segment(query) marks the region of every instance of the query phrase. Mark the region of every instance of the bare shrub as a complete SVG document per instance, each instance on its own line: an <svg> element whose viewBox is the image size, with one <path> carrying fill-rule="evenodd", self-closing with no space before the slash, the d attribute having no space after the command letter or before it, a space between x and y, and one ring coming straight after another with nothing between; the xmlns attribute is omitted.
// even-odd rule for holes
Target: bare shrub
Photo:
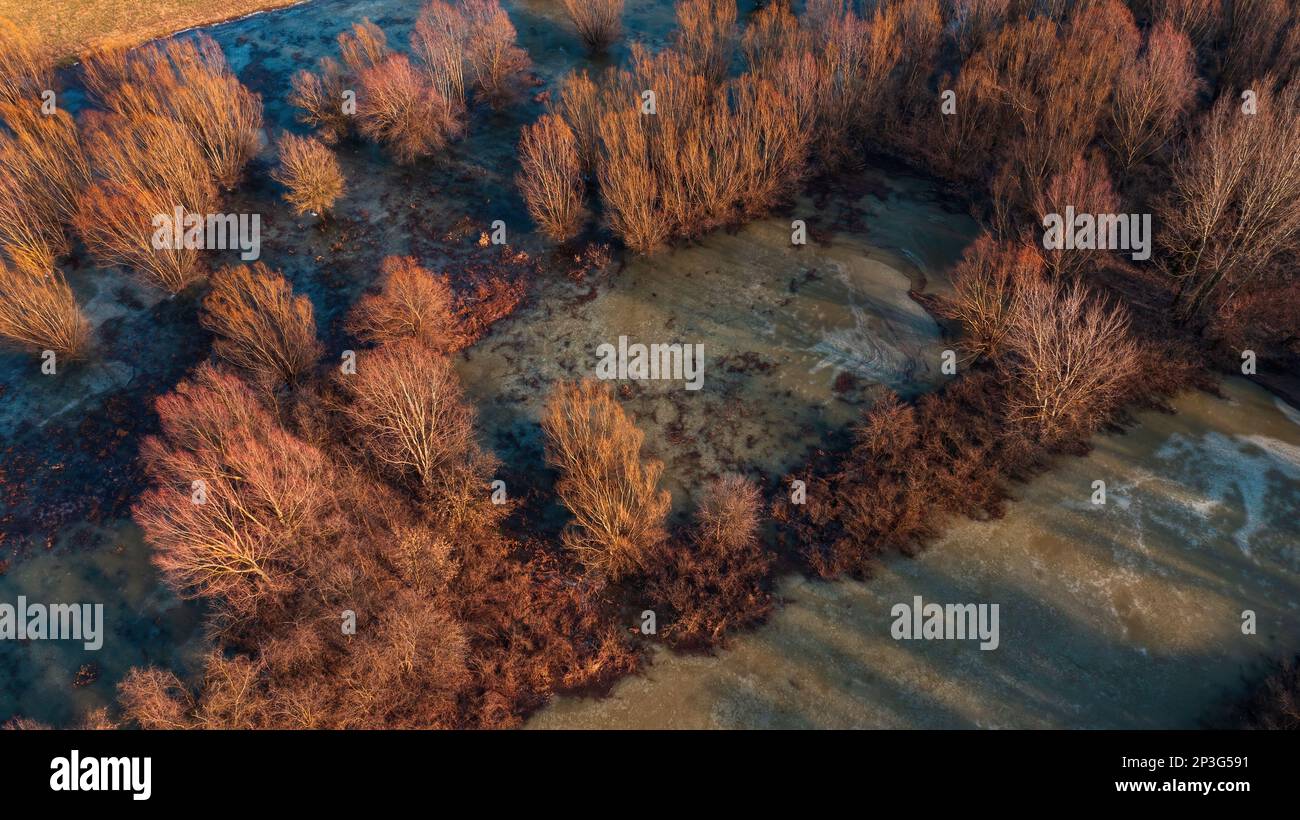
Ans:
<svg viewBox="0 0 1300 820"><path fill-rule="evenodd" d="M149 190L172 203L160 212L170 214L174 205L179 205L189 212L203 214L214 210L218 197L208 162L199 143L185 126L177 120L147 114L130 116L113 113L106 115L94 112L85 116L87 154L96 176L125 189Z"/></svg>
<svg viewBox="0 0 1300 820"><path fill-rule="evenodd" d="M904 404L891 392L878 401L855 430L852 450L837 466L809 481L806 505L794 506L780 498L773 516L793 531L810 566L823 577L867 575L878 555L892 548L911 555L940 532L944 518L955 513L980 518L1002 515L1006 474L1023 465L1026 454L1017 435L1003 428L1005 390L989 371L974 371L946 385L941 392L926 395L915 405Z"/></svg>
<svg viewBox="0 0 1300 820"><path fill-rule="evenodd" d="M132 669L118 686L118 694L125 718L145 729L160 730L172 730L193 728L194 722L190 713L194 706L188 687L172 672L154 667Z"/></svg>
<svg viewBox="0 0 1300 820"><path fill-rule="evenodd" d="M328 145L333 145L353 131L353 118L344 111L344 93L348 88L347 77L342 67L333 58L325 57L319 61L319 72L300 70L293 76L288 101L300 110L298 120L316 129L321 140Z"/></svg>
<svg viewBox="0 0 1300 820"><path fill-rule="evenodd" d="M287 188L284 198L299 215L328 213L345 191L345 181L336 154L318 140L285 133L278 144L280 165L272 176Z"/></svg>
<svg viewBox="0 0 1300 820"><path fill-rule="evenodd" d="M206 272L199 251L173 242L158 248L154 247L154 220L157 215L173 213L179 199L167 193L140 187L134 183L103 182L92 186L81 198L74 224L90 251L102 266L121 265L131 268L144 282L173 294L178 293L203 278Z"/></svg>
<svg viewBox="0 0 1300 820"><path fill-rule="evenodd" d="M1204 44L1216 39L1223 24L1223 12L1224 4L1218 0L1161 0L1152 3L1153 22L1157 25L1167 22L1186 34L1194 44Z"/></svg>
<svg viewBox="0 0 1300 820"><path fill-rule="evenodd" d="M530 63L527 53L516 45L516 30L497 0L460 0L460 9L466 25L465 56L469 76L478 94L494 108L501 107L513 97L521 74L529 67Z"/></svg>
<svg viewBox="0 0 1300 820"><path fill-rule="evenodd" d="M1040 440L1050 443L1091 430L1121 402L1128 380L1135 376L1140 353L1129 332L1129 317L1122 308L1106 305L1094 297L1077 281L1067 284L1040 279L1030 279L1020 282L1005 343L1010 356L1003 364L1014 387L1010 394L1012 415L1018 420L1027 423Z"/></svg>
<svg viewBox="0 0 1300 820"><path fill-rule="evenodd" d="M587 567L612 581L645 567L647 559L666 536L664 522L671 503L670 494L657 488L664 464L656 460L642 460L640 452L644 436L602 384L589 380L578 383L558 383L548 400L542 419L548 463L560 471L557 494L575 518L565 534L565 543Z"/></svg>
<svg viewBox="0 0 1300 820"><path fill-rule="evenodd" d="M453 115L449 104L432 86L427 76L416 70L407 57L393 53L377 64L363 69L359 76L360 91L357 110L359 130L365 137L389 146L399 162L407 163L436 154L458 133L460 125Z"/></svg>
<svg viewBox="0 0 1300 820"><path fill-rule="evenodd" d="M596 53L604 52L622 36L622 15L624 7L624 0L562 0L565 10L578 32L580 38L589 52Z"/></svg>
<svg viewBox="0 0 1300 820"><path fill-rule="evenodd" d="M583 71L574 71L565 75L560 84L559 101L554 110L564 118L573 133L583 172L592 175L596 169L600 151L600 122L607 108L602 99L602 89Z"/></svg>
<svg viewBox="0 0 1300 820"><path fill-rule="evenodd" d="M384 258L380 293L363 295L349 315L347 323L348 332L365 341L382 345L412 339L434 351L449 353L464 347L465 335L457 319L454 295L445 277L421 267L413 257L391 257Z"/></svg>
<svg viewBox="0 0 1300 820"><path fill-rule="evenodd" d="M598 168L601 195L606 205L606 216L612 229L634 252L650 253L658 249L669 236L669 221L658 207L659 185L650 160L650 147L638 110L606 114L599 125L603 152Z"/></svg>
<svg viewBox="0 0 1300 820"><path fill-rule="evenodd" d="M951 23L951 32L957 46L958 53L963 60L982 47L990 34L1002 28L1006 21L1011 4L1010 0L946 0L945 3Z"/></svg>
<svg viewBox="0 0 1300 820"><path fill-rule="evenodd" d="M964 333L959 343L970 358L998 358L1002 353L1016 296L1017 283L1024 280L1041 277L1044 260L1033 246L1014 243L997 243L986 233L966 249L961 260L951 273L953 295L939 304L940 314L961 323Z"/></svg>
<svg viewBox="0 0 1300 820"><path fill-rule="evenodd" d="M749 20L744 30L741 41L742 52L751 71L768 76L782 60L799 56L811 50L813 43L812 34L801 26L786 2L774 2L757 9Z"/></svg>
<svg viewBox="0 0 1300 820"><path fill-rule="evenodd" d="M69 287L60 272L54 268L46 270L28 268L20 265L8 266L0 259L0 337L35 351L52 350L61 358L76 358L83 352L89 337L89 324L82 314Z"/></svg>
<svg viewBox="0 0 1300 820"><path fill-rule="evenodd" d="M130 81L131 73L129 51L125 48L116 46L94 48L82 55L80 64L81 83L92 99L103 105L107 105L113 90Z"/></svg>
<svg viewBox="0 0 1300 820"><path fill-rule="evenodd" d="M342 59L355 76L382 63L391 53L387 43L387 38L382 29L365 17L361 22L354 24L352 30L338 34L337 41Z"/></svg>
<svg viewBox="0 0 1300 820"><path fill-rule="evenodd" d="M789 200L795 193L806 172L811 134L802 126L798 104L782 93L774 84L747 76L739 79L733 86L733 103L726 115L733 125L729 131L740 147L738 210L734 217L750 219L764 215L780 203Z"/></svg>
<svg viewBox="0 0 1300 820"><path fill-rule="evenodd" d="M42 92L53 87L54 60L52 51L39 40L35 33L28 29L15 24L6 18L0 16L0 103L15 105L39 107Z"/></svg>
<svg viewBox="0 0 1300 820"><path fill-rule="evenodd" d="M1225 5L1230 11L1227 18L1227 45L1223 52L1223 78L1229 86L1243 87L1268 73L1285 82L1286 76L1279 71L1279 62L1290 66L1296 55L1281 53L1281 49L1294 46L1296 41L1287 34L1300 20L1300 10L1287 0L1233 0Z"/></svg>
<svg viewBox="0 0 1300 820"><path fill-rule="evenodd" d="M55 259L70 250L63 228L77 211L77 199L90 181L90 170L79 139L76 123L62 109L46 116L30 103L17 104L0 103L0 115L9 131L0 131L0 187L5 201L0 204L0 245L15 262L37 268L49 267Z"/></svg>
<svg viewBox="0 0 1300 820"><path fill-rule="evenodd" d="M262 100L244 87L229 68L218 44L205 34L193 40L170 40L163 46L151 44L130 53L126 58L125 71L127 81L104 92L103 102L110 109L132 120L151 115L166 116L182 124L201 148L213 180L223 189L233 189L258 147L258 134L262 121ZM110 78L117 69L104 72Z"/></svg>
<svg viewBox="0 0 1300 820"><path fill-rule="evenodd" d="M305 295L294 296L291 286L282 274L272 271L264 263L258 262L251 266L241 265L222 269L212 276L210 293L203 300L202 325L217 336L213 346L217 355L246 372L256 384L271 389L287 384L296 385L314 366L320 355L311 303Z"/></svg>
<svg viewBox="0 0 1300 820"><path fill-rule="evenodd" d="M69 244L60 224L52 215L49 202L39 200L39 189L33 190L9 176L0 176L0 250L15 266L31 271L43 271L53 268L58 258L68 252Z"/></svg>
<svg viewBox="0 0 1300 820"><path fill-rule="evenodd" d="M685 59L690 72L704 77L714 83L721 82L726 76L737 44L738 34L736 27L736 3L732 0L679 0L675 7L678 28L674 34L674 47Z"/></svg>
<svg viewBox="0 0 1300 820"><path fill-rule="evenodd" d="M1120 170L1125 172L1160 149L1176 124L1193 103L1199 82L1196 76L1194 51L1186 35L1166 21L1157 24L1148 35L1145 49L1140 56L1127 61L1117 79L1110 109L1110 121L1106 139L1119 163Z"/></svg>
<svg viewBox="0 0 1300 820"><path fill-rule="evenodd" d="M668 605L671 618L663 633L675 646L704 647L719 644L729 632L762 620L771 611L771 600L767 590L774 557L762 544L759 537L761 497L755 484L735 474L711 481L705 488L689 543L666 546L650 571L650 594Z"/></svg>
<svg viewBox="0 0 1300 820"><path fill-rule="evenodd" d="M899 13L895 7L877 7L870 19L859 18L850 8L833 4L833 10L823 13L825 29L814 29L818 38L816 53L823 64L821 71L828 79L829 86L821 98L825 106L820 113L816 138L817 154L826 167L833 168L845 162L852 153L857 139L876 130L887 79L901 58L902 50ZM818 10L810 8L809 15Z"/></svg>
<svg viewBox="0 0 1300 820"><path fill-rule="evenodd" d="M465 19L457 8L442 0L432 0L422 8L411 36L412 49L425 69L438 92L449 102L455 115L459 117L466 109L466 43L468 28Z"/></svg>
<svg viewBox="0 0 1300 820"><path fill-rule="evenodd" d="M556 242L567 242L579 232L585 217L581 168L574 134L563 119L553 114L545 114L534 124L523 129L519 150L521 169L517 183L524 197L530 214L546 235Z"/></svg>
<svg viewBox="0 0 1300 820"><path fill-rule="evenodd" d="M303 547L329 500L332 482L329 465L318 451L284 432L239 379L203 364L192 379L157 401L162 433L142 443L142 459L154 486L144 492L132 512L155 551L153 557L167 581L184 594L209 598L245 616L292 587L291 577Z"/></svg>
<svg viewBox="0 0 1300 820"><path fill-rule="evenodd" d="M366 452L399 478L409 482L426 497L436 491L446 472L468 459L476 449L472 427L473 413L464 401L458 377L447 358L413 341L398 341L361 355L355 374L345 377L344 386L353 399L345 411Z"/></svg>

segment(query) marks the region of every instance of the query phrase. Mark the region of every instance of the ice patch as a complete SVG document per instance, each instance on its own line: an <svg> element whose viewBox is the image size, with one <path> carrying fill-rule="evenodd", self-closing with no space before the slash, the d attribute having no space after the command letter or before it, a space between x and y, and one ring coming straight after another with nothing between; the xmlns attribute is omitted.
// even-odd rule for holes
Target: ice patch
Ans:
<svg viewBox="0 0 1300 820"><path fill-rule="evenodd" d="M1231 537L1244 555L1251 555L1252 542L1256 535L1268 527L1271 510L1277 506L1270 485L1270 473L1280 472L1290 480L1300 482L1300 447L1263 435L1228 435L1210 431L1196 440L1181 434L1174 434L1156 451L1155 457L1169 465L1172 473L1181 477L1181 483L1202 492L1206 498L1192 508L1208 512L1218 505L1232 506L1239 499L1244 521Z"/></svg>

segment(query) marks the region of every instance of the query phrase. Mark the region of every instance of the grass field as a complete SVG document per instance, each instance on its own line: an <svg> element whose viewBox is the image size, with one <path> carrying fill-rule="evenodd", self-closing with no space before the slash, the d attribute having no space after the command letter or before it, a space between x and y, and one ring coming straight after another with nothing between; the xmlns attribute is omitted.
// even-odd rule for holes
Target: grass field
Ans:
<svg viewBox="0 0 1300 820"><path fill-rule="evenodd" d="M234 18L262 10L292 5L302 0L138 0L45 0L39 3L28 0L0 0L0 16L38 32L49 46L64 60L71 60L92 47L114 45L134 46L157 37L197 26Z"/></svg>

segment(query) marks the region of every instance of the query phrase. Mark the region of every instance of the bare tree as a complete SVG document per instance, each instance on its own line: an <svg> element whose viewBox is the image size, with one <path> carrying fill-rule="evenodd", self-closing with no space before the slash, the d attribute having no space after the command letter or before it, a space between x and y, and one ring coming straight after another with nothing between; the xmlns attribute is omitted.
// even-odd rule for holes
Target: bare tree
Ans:
<svg viewBox="0 0 1300 820"><path fill-rule="evenodd" d="M614 581L644 566L652 551L666 536L664 524L671 502L670 494L657 488L664 464L656 460L643 460L640 453L644 437L602 384L589 380L581 383L558 383L548 401L542 420L548 463L561 471L556 491L575 519L565 535L566 546L573 550L584 565Z"/></svg>
<svg viewBox="0 0 1300 820"><path fill-rule="evenodd" d="M1106 140L1118 162L1120 171L1125 172L1150 156L1164 145L1176 124L1192 105L1199 85L1195 69L1195 55L1188 37L1167 20L1157 24L1148 34L1145 49L1140 56L1127 60L1116 82L1110 109L1109 127L1105 132Z"/></svg>
<svg viewBox="0 0 1300 820"><path fill-rule="evenodd" d="M551 239L557 242L565 242L573 238L581 228L585 217L583 202L584 189L576 141L572 131L562 118L553 114L544 114L536 123L523 129L519 150L521 170L516 179L532 218Z"/></svg>
<svg viewBox="0 0 1300 820"><path fill-rule="evenodd" d="M436 491L446 472L470 458L476 449L473 430L473 413L464 400L461 385L447 358L413 341L399 341L360 356L355 374L341 377L353 400L345 411L365 451L399 478L410 481L425 497Z"/></svg>
<svg viewBox="0 0 1300 820"><path fill-rule="evenodd" d="M210 598L245 617L267 600L292 589L291 575L329 499L332 471L320 452L282 430L239 379L203 364L193 378L156 402L163 432L142 444L142 457L154 486L143 494L132 512L154 550L154 560L169 582L184 593Z"/></svg>
<svg viewBox="0 0 1300 820"><path fill-rule="evenodd" d="M1230 301L1239 288L1248 285L1285 254L1294 250L1300 234L1300 210L1293 206L1300 197L1300 83L1294 82L1279 92L1270 91L1271 81L1260 82L1255 115L1242 115L1240 99L1226 92L1202 121L1198 132L1173 163L1171 191L1156 206L1162 229L1156 237L1165 252L1159 257L1166 269L1180 281L1176 314L1185 321L1201 316L1212 298Z"/></svg>
<svg viewBox="0 0 1300 820"><path fill-rule="evenodd" d="M249 266L243 265L225 268L213 275L209 294L204 299L201 320L204 327L217 335L213 345L217 355L246 372L259 385L271 390L283 384L295 384L312 369L321 354L310 300L304 295L294 296L291 286L282 274L271 270L262 262Z"/></svg>
<svg viewBox="0 0 1300 820"><path fill-rule="evenodd" d="M284 198L300 214L327 214L345 191L345 180L336 154L318 140L285 133L279 142L280 165L272 176L287 188Z"/></svg>
<svg viewBox="0 0 1300 820"><path fill-rule="evenodd" d="M1001 364L1014 385L1011 395L1011 410L1014 418L1029 425L1041 440L1049 444L1073 435L1090 433L1121 401L1126 383L1137 373L1141 355L1129 332L1129 320L1125 310L1098 302L1077 280L1068 284L1032 277L1019 283L1005 343L1010 356Z"/></svg>

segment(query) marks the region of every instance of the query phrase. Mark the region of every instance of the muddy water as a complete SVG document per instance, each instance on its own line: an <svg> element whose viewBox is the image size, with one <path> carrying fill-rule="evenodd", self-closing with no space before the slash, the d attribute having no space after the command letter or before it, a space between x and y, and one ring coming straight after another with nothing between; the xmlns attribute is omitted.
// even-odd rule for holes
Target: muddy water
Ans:
<svg viewBox="0 0 1300 820"><path fill-rule="evenodd" d="M545 395L556 380L594 376L602 343L702 345L703 376L698 390L690 390L685 379L617 383L627 388L624 404L647 434L645 453L666 461L665 484L680 505L704 478L732 470L777 476L856 418L879 385L910 396L937 387L943 342L937 324L907 293L930 271L949 265L973 233L969 220L913 198L903 206L893 192L864 199L873 224L886 236L902 220L943 216L948 243L883 248L848 234L835 235L828 245L791 246L789 220L775 218L753 223L736 232L714 234L695 245L650 258L635 258L623 269L597 281L577 283L555 278L542 283L537 298L472 350L458 366L489 439L511 468L539 460L538 420Z"/></svg>
<svg viewBox="0 0 1300 820"><path fill-rule="evenodd" d="M1139 426L1125 435L1099 437L1089 458L1062 460L1055 470L1027 485L1005 519L991 523L961 522L918 559L890 559L870 583L821 583L789 578L780 587L786 602L770 624L715 657L682 657L660 652L646 675L623 682L604 700L564 698L531 720L532 727L861 727L884 728L1059 727L1192 727L1234 692L1262 657L1300 647L1300 418L1260 389L1240 380L1225 384L1225 399L1186 394L1175 403L1178 415L1142 414ZM891 607L917 595L931 603L999 603L1001 643L997 650L981 651L973 641L896 641L890 637ZM1093 480L1107 482L1107 504L1091 504ZM1243 635L1242 611L1254 610L1258 634Z"/></svg>
<svg viewBox="0 0 1300 820"><path fill-rule="evenodd" d="M93 709L115 704L117 684L132 667L155 665L184 672L196 668L199 656L207 649L202 639L201 612L197 606L180 601L160 584L156 571L149 563L149 550L136 526L128 523L91 533L75 531L68 535L103 539L104 546L95 550L80 550L68 543L57 543L50 552L19 561L0 578L0 602L15 606L20 595L30 604L78 603L103 605L102 648L88 652L82 642L61 640L0 641L0 723L17 714L55 726L71 726ZM80 670L86 665L89 681L75 684Z"/></svg>

